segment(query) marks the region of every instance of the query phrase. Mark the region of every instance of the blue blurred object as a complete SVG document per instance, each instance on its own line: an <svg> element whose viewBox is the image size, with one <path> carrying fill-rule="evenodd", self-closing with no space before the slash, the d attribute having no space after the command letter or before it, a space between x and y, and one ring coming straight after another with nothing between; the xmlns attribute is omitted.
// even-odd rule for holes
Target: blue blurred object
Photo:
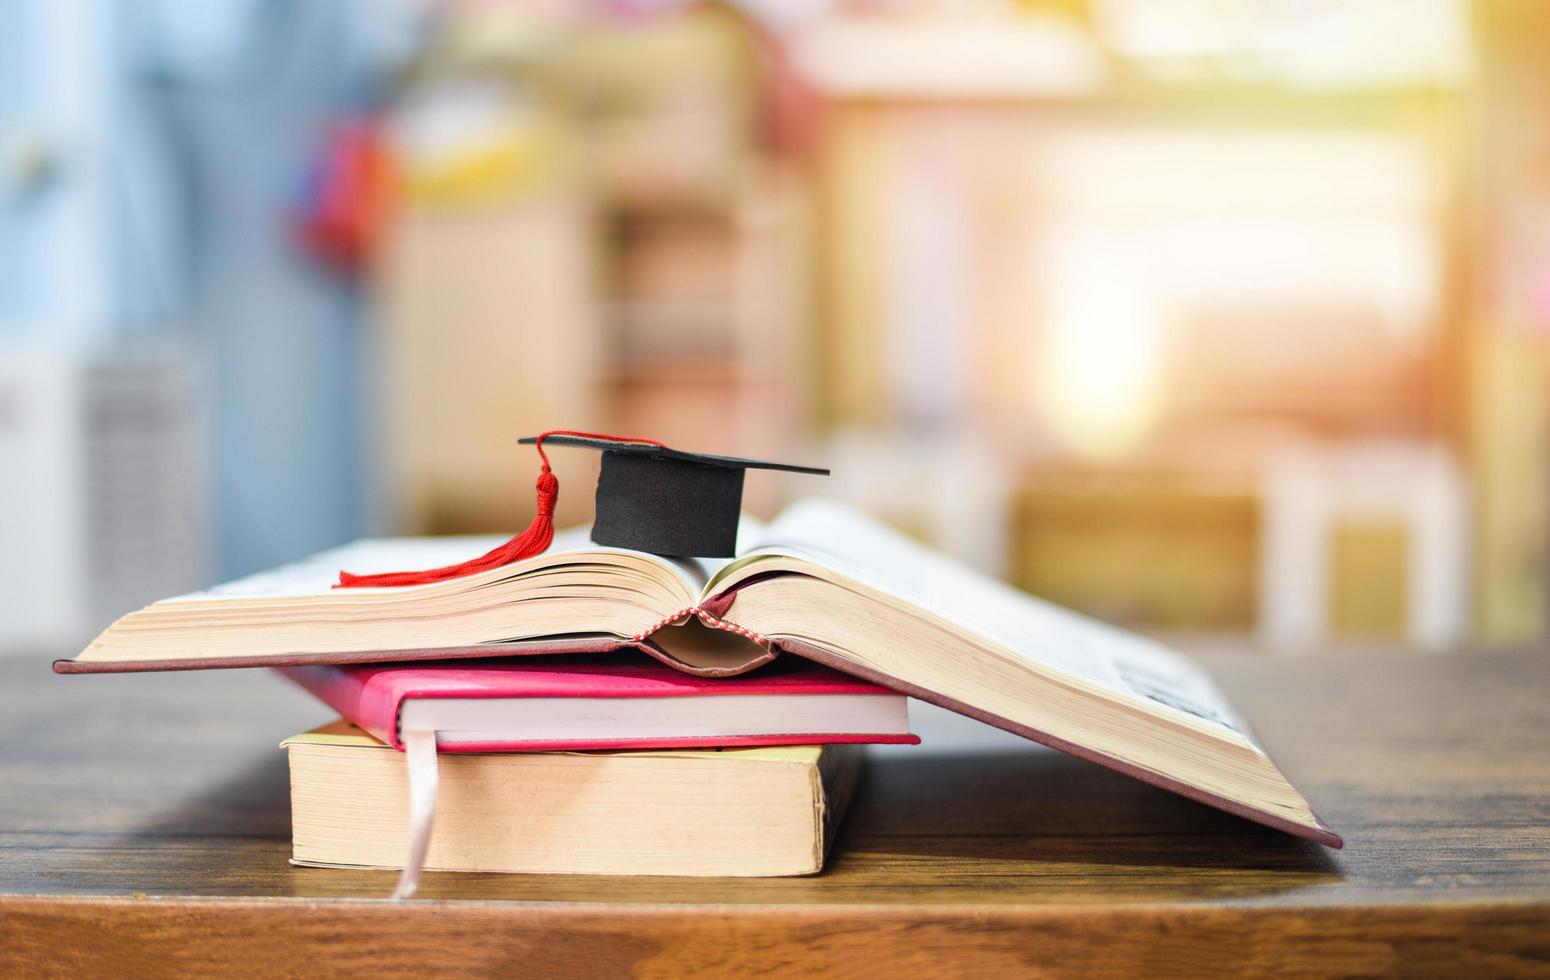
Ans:
<svg viewBox="0 0 1550 980"><path fill-rule="evenodd" d="M373 101L385 69L411 52L418 11L407 4L348 2L320 4L272 0L216 0L192 5L163 0L32 0L0 7L0 270L0 345L97 354L153 346L183 349L203 368L203 412L212 444L215 574L225 579L358 536L370 524L361 373L361 305L349 284L319 270L298 248L286 219L305 171L331 123Z"/></svg>

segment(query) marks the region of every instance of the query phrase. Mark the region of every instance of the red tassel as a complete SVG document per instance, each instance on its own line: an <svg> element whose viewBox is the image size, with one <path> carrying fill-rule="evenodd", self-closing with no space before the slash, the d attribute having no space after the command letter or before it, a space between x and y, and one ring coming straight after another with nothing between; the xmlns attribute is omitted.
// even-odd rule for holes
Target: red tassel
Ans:
<svg viewBox="0 0 1550 980"><path fill-rule="evenodd" d="M395 587L420 585L443 581L489 570L541 554L550 546L553 536L553 516L558 494L558 481L551 471L548 458L542 447L544 438L560 435L611 441L665 445L657 440L636 438L570 430L552 430L540 434L534 443L542 461L541 471L536 484L537 496L535 517L527 529L509 541L484 555L461 563L423 571L395 572L361 575L341 571L335 588L364 587Z"/></svg>

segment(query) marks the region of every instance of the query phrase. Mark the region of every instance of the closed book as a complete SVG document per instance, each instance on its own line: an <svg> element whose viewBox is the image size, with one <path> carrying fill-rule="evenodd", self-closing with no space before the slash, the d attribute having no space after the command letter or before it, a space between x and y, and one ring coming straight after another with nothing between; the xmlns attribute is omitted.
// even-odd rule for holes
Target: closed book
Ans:
<svg viewBox="0 0 1550 980"><path fill-rule="evenodd" d="M782 876L818 873L859 775L863 750L854 744L712 750L455 754L441 757L439 801L424 865L426 870L680 876ZM402 867L409 848L409 794L405 755L342 720L285 740L290 762L294 864L317 866L390 869Z"/></svg>
<svg viewBox="0 0 1550 980"><path fill-rule="evenodd" d="M919 739L909 733L906 696L807 661L793 659L747 676L721 680L692 676L630 653L598 656L532 657L513 660L436 664L292 666L278 670L380 741L401 749L405 730L433 731L439 752L466 752L713 747L877 742L915 744Z"/></svg>

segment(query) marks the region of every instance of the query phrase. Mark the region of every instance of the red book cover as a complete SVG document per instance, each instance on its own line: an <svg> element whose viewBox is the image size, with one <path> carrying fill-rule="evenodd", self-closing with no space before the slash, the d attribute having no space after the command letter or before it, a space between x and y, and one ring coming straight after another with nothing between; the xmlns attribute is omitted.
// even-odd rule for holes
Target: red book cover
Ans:
<svg viewBox="0 0 1550 980"><path fill-rule="evenodd" d="M275 668L378 740L400 749L405 703L415 699L540 699L534 702L571 699L596 705L599 699L650 699L658 701L704 698L748 698L748 713L738 712L736 704L720 712L739 733L728 734L728 721L708 725L701 733L630 734L627 720L605 719L598 724L610 733L585 737L487 737L438 740L438 751L469 752L694 748L837 743L918 744L919 738L907 732L907 723L876 731L857 731L853 724L824 732L822 722L798 733L774 723L768 732L746 730L765 717L779 717L779 704L772 709L771 695L804 700L802 718L822 718L832 704L834 722L842 721L844 706L867 703L856 699L889 698L903 720L903 695L808 661L789 660L737 678L717 679L689 675L652 660L624 656L571 656L434 664L321 664Z"/></svg>

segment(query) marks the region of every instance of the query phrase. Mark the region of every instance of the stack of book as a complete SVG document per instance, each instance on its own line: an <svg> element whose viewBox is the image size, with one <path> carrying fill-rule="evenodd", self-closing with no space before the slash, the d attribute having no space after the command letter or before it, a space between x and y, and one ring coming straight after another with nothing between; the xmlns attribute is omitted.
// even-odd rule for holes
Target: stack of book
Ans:
<svg viewBox="0 0 1550 980"><path fill-rule="evenodd" d="M242 666L277 666L348 719L289 739L297 863L460 870L719 875L799 874L817 872L855 778L855 742L910 741L904 695L911 695L1280 830L1339 848L1342 839L1317 817L1210 681L1193 663L1157 644L1050 605L979 575L832 502L795 504L769 525L744 520L733 560L682 560L590 543L584 530L560 533L541 555L460 577L400 588L331 588L342 568L365 574L453 563L497 542L456 539L366 541L204 593L158 602L117 621L77 658L54 665L63 673Z"/></svg>
<svg viewBox="0 0 1550 980"><path fill-rule="evenodd" d="M862 742L910 743L906 697L821 666L795 661L727 681L696 678L632 653L379 666L292 666L278 669L341 714L341 720L286 740L291 769L294 863L321 866L403 867L423 831L425 870L733 876L801 875L818 872L858 779ZM418 732L434 741L438 786L431 828L420 831L410 805L420 774L401 752Z"/></svg>

